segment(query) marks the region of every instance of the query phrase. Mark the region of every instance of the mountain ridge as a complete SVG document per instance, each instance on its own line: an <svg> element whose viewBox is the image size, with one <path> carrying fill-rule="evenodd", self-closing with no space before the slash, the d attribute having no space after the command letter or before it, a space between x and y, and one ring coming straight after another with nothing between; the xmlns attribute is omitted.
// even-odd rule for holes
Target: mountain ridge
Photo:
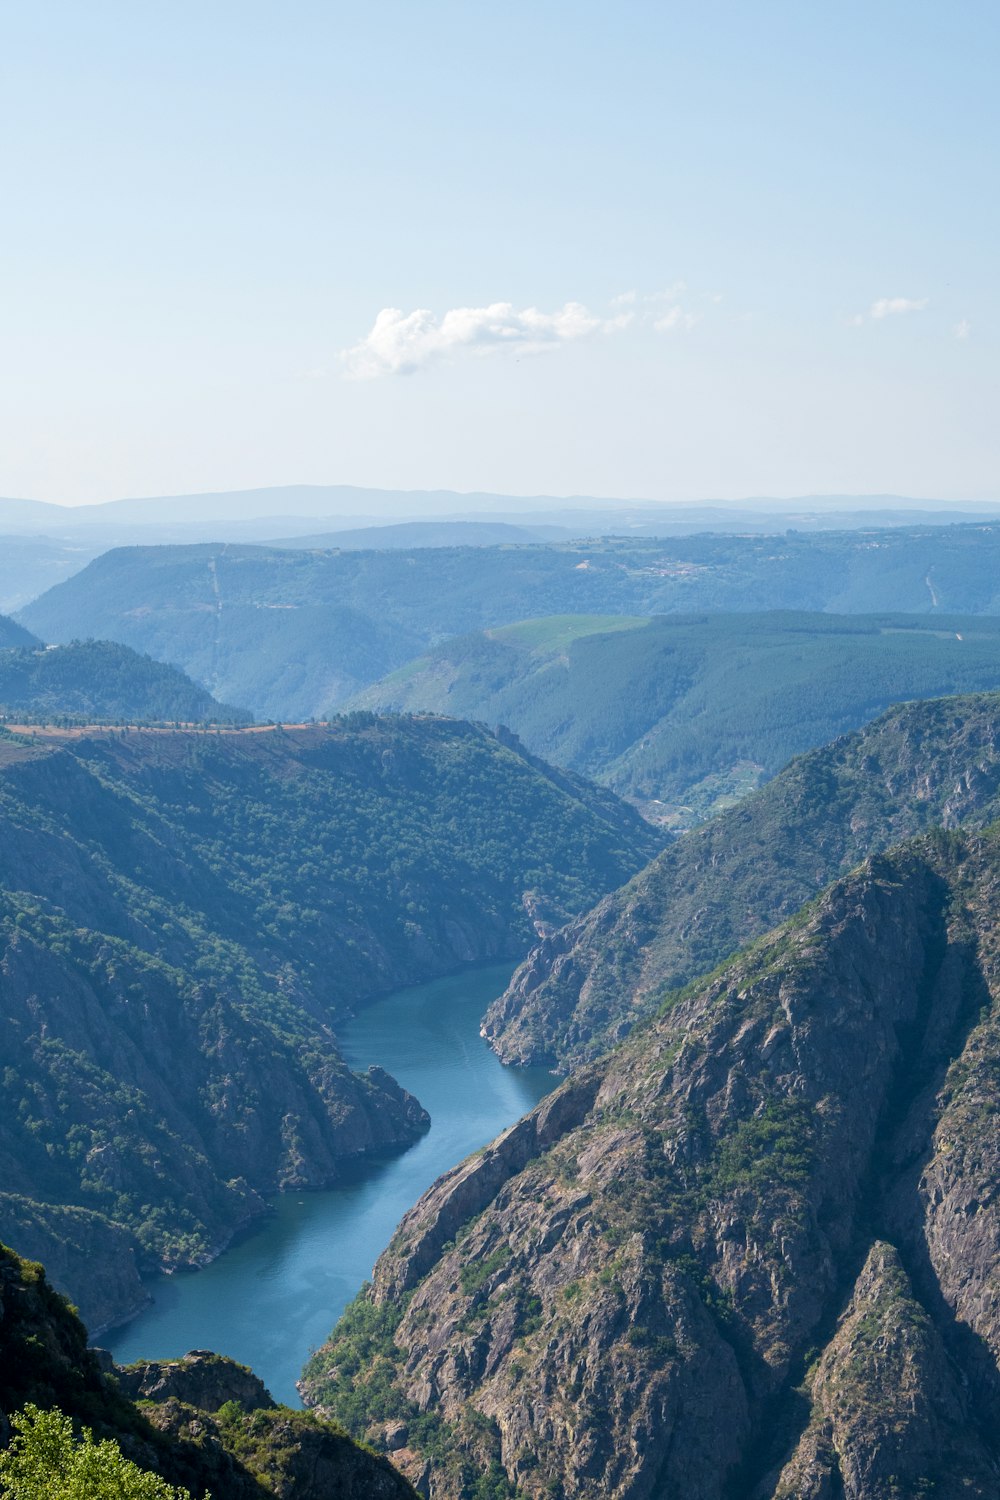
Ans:
<svg viewBox="0 0 1000 1500"><path fill-rule="evenodd" d="M693 980L791 914L821 887L867 856L933 826L983 825L1000 816L1000 696L989 694L898 705L861 730L804 755L746 800L672 842L646 869L583 916L538 943L484 1019L484 1033L503 1060L571 1066L609 1046L654 1009L663 995Z"/></svg>
<svg viewBox="0 0 1000 1500"><path fill-rule="evenodd" d="M787 611L750 614L665 615L649 618L568 616L539 619L448 640L353 698L352 705L375 710L434 711L510 726L535 752L612 787L641 806L647 817L675 828L697 824L775 774L795 755L866 723L896 701L1000 689L1000 622L982 616L840 615Z"/></svg>

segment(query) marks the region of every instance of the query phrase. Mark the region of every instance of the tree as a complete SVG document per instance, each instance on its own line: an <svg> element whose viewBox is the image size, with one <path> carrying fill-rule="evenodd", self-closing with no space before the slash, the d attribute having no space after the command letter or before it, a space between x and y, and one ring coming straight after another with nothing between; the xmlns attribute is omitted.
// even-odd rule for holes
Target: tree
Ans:
<svg viewBox="0 0 1000 1500"><path fill-rule="evenodd" d="M0 1494L7 1500L100 1500L192 1500L187 1490L171 1486L158 1476L145 1471L126 1458L114 1440L95 1441L91 1430L84 1428L79 1440L74 1438L72 1420L56 1408L45 1412L30 1404L10 1419L16 1435L8 1449L0 1455Z"/></svg>

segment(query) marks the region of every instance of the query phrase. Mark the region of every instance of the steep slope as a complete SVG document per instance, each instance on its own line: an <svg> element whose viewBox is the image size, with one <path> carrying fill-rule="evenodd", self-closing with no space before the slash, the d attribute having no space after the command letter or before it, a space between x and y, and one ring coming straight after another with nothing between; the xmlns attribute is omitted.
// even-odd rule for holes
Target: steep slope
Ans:
<svg viewBox="0 0 1000 1500"><path fill-rule="evenodd" d="M653 615L713 611L812 610L816 611L1000 614L1000 524L771 536L694 536L671 540L602 539L545 545L369 551L302 550L231 545L132 547L110 551L21 611L22 622L50 643L88 637L115 640L180 667L224 701L243 705L262 717L293 719L321 716L444 637L555 614Z"/></svg>
<svg viewBox="0 0 1000 1500"><path fill-rule="evenodd" d="M357 707L437 711L510 726L536 754L591 776L646 805L648 817L689 825L774 774L795 755L856 728L896 701L1000 688L1000 622L986 617L860 616L765 612L751 615L666 616L653 620L571 616L530 621L447 641L355 698Z"/></svg>
<svg viewBox="0 0 1000 1500"><path fill-rule="evenodd" d="M591 911L535 946L485 1020L485 1033L504 1060L571 1064L605 1049L658 1004L663 993L695 978L796 910L824 884L870 854L934 826L983 825L1000 816L1000 697L985 695L900 705L858 732L799 758L761 790L709 823L677 839L638 876Z"/></svg>
<svg viewBox="0 0 1000 1500"><path fill-rule="evenodd" d="M41 1266L24 1260L0 1244L0 1448L10 1439L10 1418L29 1402L45 1410L56 1409L93 1430L96 1437L116 1441L125 1455L142 1468L188 1489L195 1500L211 1492L215 1500L354 1500L407 1500L414 1492L387 1462L361 1449L336 1428L274 1404L264 1386L243 1367L200 1351L168 1366L114 1371L88 1347L85 1327L47 1282Z"/></svg>
<svg viewBox="0 0 1000 1500"><path fill-rule="evenodd" d="M37 644L0 650L0 717L22 722L72 720L88 723L171 722L184 723L216 722L231 723L248 722L249 713L218 702L177 668L164 665L121 645L106 641L79 642L46 649Z"/></svg>
<svg viewBox="0 0 1000 1500"><path fill-rule="evenodd" d="M531 1497L761 1496L995 1495L1000 1405L1000 1203L996 1200L1000 1041L1000 833L934 834L862 865L801 914L711 977L665 999L660 1014L602 1061L587 1066L489 1148L442 1178L404 1219L365 1292L306 1369L307 1399L375 1438L405 1422L408 1444L395 1457L437 1500L473 1494L473 1472L486 1461L516 1494Z"/></svg>
<svg viewBox="0 0 1000 1500"><path fill-rule="evenodd" d="M39 648L42 644L35 636L8 616L0 615L0 650L5 650L9 648Z"/></svg>
<svg viewBox="0 0 1000 1500"><path fill-rule="evenodd" d="M0 1053L0 1236L42 1257L96 1328L122 1319L142 1300L136 1266L197 1264L216 1252L240 1226L266 1211L264 1196L281 1188L322 1186L338 1179L348 1158L412 1141L427 1122L421 1108L379 1069L355 1076L339 1058L331 1025L355 1004L385 989L454 970L460 963L523 953L541 920L565 919L635 868L656 847L652 833L625 804L469 725L365 716L302 731L132 732L0 741Z"/></svg>

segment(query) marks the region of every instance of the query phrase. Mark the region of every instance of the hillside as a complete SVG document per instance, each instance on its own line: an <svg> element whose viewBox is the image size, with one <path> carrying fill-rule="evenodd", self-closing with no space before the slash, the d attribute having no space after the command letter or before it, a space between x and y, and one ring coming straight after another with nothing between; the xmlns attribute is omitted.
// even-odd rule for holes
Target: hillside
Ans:
<svg viewBox="0 0 1000 1500"><path fill-rule="evenodd" d="M38 639L12 619L0 614L0 650L5 650L11 648L38 648L42 645Z"/></svg>
<svg viewBox="0 0 1000 1500"><path fill-rule="evenodd" d="M1000 816L1000 696L987 695L899 705L859 732L799 758L760 791L706 825L675 840L643 872L588 913L536 946L486 1017L485 1030L497 1052L508 1061L556 1061L565 1066L604 1049L655 1008L664 993L697 977L792 913L825 884L867 856L934 826L984 826Z"/></svg>
<svg viewBox="0 0 1000 1500"><path fill-rule="evenodd" d="M96 1441L114 1443L128 1462L172 1486L183 1486L194 1500L211 1495L218 1500L378 1500L412 1500L413 1490L388 1464L352 1442L343 1432L305 1413L277 1407L262 1384L244 1367L201 1350L171 1363L117 1369L87 1346L87 1331L64 1300L54 1292L39 1264L25 1261L0 1244L0 1443L6 1446L12 1421L29 1403L44 1412L56 1411L91 1430ZM36 1483L30 1494L48 1500L68 1493L68 1487ZM59 1449L51 1441L34 1447L35 1460L55 1461ZM101 1496L133 1494L118 1471L117 1482L100 1489ZM109 1478L103 1469L90 1474L91 1485ZM92 1496L99 1491L89 1486L72 1494Z"/></svg>
<svg viewBox="0 0 1000 1500"><path fill-rule="evenodd" d="M122 1320L142 1302L136 1268L196 1264L217 1252L238 1228L266 1211L265 1196L281 1187L319 1187L339 1179L350 1157L412 1141L427 1123L421 1108L379 1069L358 1077L341 1062L331 1027L349 1008L381 991L454 970L465 962L523 954L537 928L584 909L642 864L657 847L653 833L626 805L481 730L457 723L358 715L330 726L294 731L142 731L0 740L0 973L3 977L0 1238L47 1263L94 1327Z"/></svg>
<svg viewBox="0 0 1000 1500"><path fill-rule="evenodd" d="M361 550L404 549L435 547L492 546L543 542L567 539L573 534L568 528L557 526L515 525L508 522L484 520L465 520L412 521L326 531L322 533L275 538L271 545L284 547Z"/></svg>
<svg viewBox="0 0 1000 1500"><path fill-rule="evenodd" d="M0 717L25 722L76 721L86 723L165 722L169 723L246 722L250 717L245 711L216 701L204 688L192 682L183 672L109 641L77 641L65 646L44 648L38 642L15 644L0 650Z"/></svg>
<svg viewBox="0 0 1000 1500"><path fill-rule="evenodd" d="M1000 688L1000 621L986 617L835 616L813 613L766 613L749 615L666 616L655 619L569 616L530 621L450 640L358 695L357 707L436 711L512 727L535 753L611 785L620 794L646 804L648 815L680 825L700 820L780 769L796 754L858 727L898 700Z"/></svg>
<svg viewBox="0 0 1000 1500"><path fill-rule="evenodd" d="M585 1500L672 1496L872 1500L933 1494L945 1500L997 1494L1000 1332L996 1286L1000 1246L996 1120L1000 1066L1000 834L933 834L860 866L790 922L690 989L665 996L657 1015L605 1059L587 1066L492 1145L439 1180L404 1220L364 1292L306 1369L308 1401L376 1440L404 1424L408 1443L394 1459L441 1500L474 1495L475 1471L490 1463L496 1494Z"/></svg>
<svg viewBox="0 0 1000 1500"><path fill-rule="evenodd" d="M361 689L403 665L442 638L549 615L649 615L786 609L849 613L1000 614L1000 524L973 525L762 536L701 535L669 540L597 540L533 546L429 548L357 552L212 545L120 548L105 554L22 610L21 622L51 644L86 637L115 640L180 667L223 701L244 705L260 717L292 720L324 716Z"/></svg>

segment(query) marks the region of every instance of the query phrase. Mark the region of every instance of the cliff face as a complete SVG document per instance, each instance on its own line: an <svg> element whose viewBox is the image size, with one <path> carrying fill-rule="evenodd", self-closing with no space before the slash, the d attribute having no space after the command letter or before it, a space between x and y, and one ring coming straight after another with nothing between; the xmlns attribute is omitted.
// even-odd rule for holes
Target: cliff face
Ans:
<svg viewBox="0 0 1000 1500"><path fill-rule="evenodd" d="M835 1334L806 1383L811 1420L772 1491L769 1480L761 1492L780 1500L864 1499L867 1495L904 1496L926 1494L933 1479L933 1494L945 1500L995 1496L1000 1478L995 1455L970 1422L967 1396L940 1334L916 1298L894 1247L877 1241L869 1254Z"/></svg>
<svg viewBox="0 0 1000 1500"><path fill-rule="evenodd" d="M0 772L0 1054L0 1234L47 1260L57 1285L76 1301L96 1332L128 1316L141 1302L140 1268L203 1263L265 1208L264 1196L279 1189L329 1186L350 1157L413 1141L428 1122L422 1108L379 1068L357 1076L340 1059L332 1024L353 1005L385 988L449 971L465 961L524 951L535 912L560 918L586 905L644 859L657 842L635 813L609 795L547 768L484 730L439 720L379 720L369 715L330 727L225 734L144 732L15 744Z"/></svg>
<svg viewBox="0 0 1000 1500"><path fill-rule="evenodd" d="M475 1463L491 1465L513 1492L532 1497L749 1497L995 1493L1000 1379L1000 1208L995 1199L1000 1038L1000 837L935 834L860 867L796 919L710 977L668 997L660 1013L605 1059L583 1068L527 1119L433 1187L401 1224L366 1293L306 1369L307 1400L384 1443L401 1420L408 1435L395 1457L432 1497L471 1496Z"/></svg>
<svg viewBox="0 0 1000 1500"><path fill-rule="evenodd" d="M246 1368L202 1350L164 1365L115 1369L108 1356L88 1349L86 1329L48 1282L40 1266L23 1260L0 1245L0 1448L10 1439L10 1416L31 1402L45 1409L55 1406L102 1438L113 1438L132 1461L175 1484L187 1487L195 1500L210 1494L217 1500L348 1500L407 1500L414 1492L388 1462L362 1450L340 1431L307 1414L276 1407L262 1384Z"/></svg>
<svg viewBox="0 0 1000 1500"><path fill-rule="evenodd" d="M702 974L794 912L819 889L864 858L934 826L984 826L1000 815L1000 700L994 694L901 705L860 731L796 760L772 782L737 807L674 842L626 886L536 945L485 1019L483 1031L503 1060L573 1066L620 1040L638 1020L654 1012L663 993Z"/></svg>

